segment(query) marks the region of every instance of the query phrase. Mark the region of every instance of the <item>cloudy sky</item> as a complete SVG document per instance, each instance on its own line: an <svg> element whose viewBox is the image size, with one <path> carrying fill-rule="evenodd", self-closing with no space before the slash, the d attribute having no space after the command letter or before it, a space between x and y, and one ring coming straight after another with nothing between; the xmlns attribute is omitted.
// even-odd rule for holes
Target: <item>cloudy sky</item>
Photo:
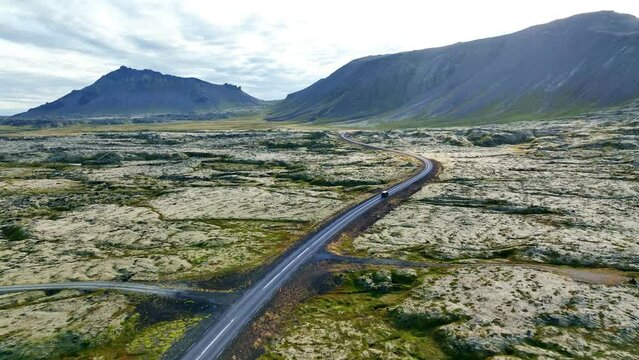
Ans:
<svg viewBox="0 0 639 360"><path fill-rule="evenodd" d="M248 93L262 99L279 99L318 80L354 58L370 55L431 47L513 32L526 27L579 13L600 10L613 10L639 16L639 0L523 0L443 1L365 0L279 1L146 1L0 0L0 115L13 114L52 100L94 82L102 75L123 65L136 68L147 68L180 76L194 76L213 83L227 82L239 85Z"/></svg>

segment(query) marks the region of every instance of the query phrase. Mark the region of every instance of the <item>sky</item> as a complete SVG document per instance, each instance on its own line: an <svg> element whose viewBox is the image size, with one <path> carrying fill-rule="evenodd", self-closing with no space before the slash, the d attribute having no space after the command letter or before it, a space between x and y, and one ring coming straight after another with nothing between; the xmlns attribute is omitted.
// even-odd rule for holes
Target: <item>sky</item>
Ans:
<svg viewBox="0 0 639 360"><path fill-rule="evenodd" d="M0 115L14 114L56 99L75 89L83 88L122 65L139 69L150 69L178 76L195 77L214 83L229 83L240 85L247 93L265 100L280 99L325 77L349 61L359 57L433 47L510 33L527 27L584 12L610 10L639 16L639 0L501 0L431 1L385 0L259 1L142 1L94 0L76 1L0 0Z"/></svg>

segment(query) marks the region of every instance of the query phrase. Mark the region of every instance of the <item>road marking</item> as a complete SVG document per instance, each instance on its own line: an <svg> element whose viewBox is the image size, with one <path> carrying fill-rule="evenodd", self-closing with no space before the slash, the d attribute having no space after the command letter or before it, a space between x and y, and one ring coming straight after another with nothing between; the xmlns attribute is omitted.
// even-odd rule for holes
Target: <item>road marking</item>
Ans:
<svg viewBox="0 0 639 360"><path fill-rule="evenodd" d="M268 287L300 259L309 250L316 251L318 246L323 244L327 238L331 238L333 234L336 230L342 230L348 224L363 213L370 210L375 205L380 203L379 196L372 196L372 197L343 214L339 220L335 221L330 225L315 235L316 239L311 242L301 253L296 256L273 277L262 289L263 291ZM388 189L389 193L392 195L403 190L425 177L432 171L433 165L431 161L419 155L415 157L425 164L425 168L418 174L411 178ZM264 303L265 297L257 300L257 304L261 304L257 308L249 309L241 309L251 302L248 301L260 291L256 287L251 289L240 298L231 308L227 314L234 309L240 309L245 313L239 316L244 319L247 315L254 316L253 312L257 311ZM206 347L195 360L200 360L210 348L230 326L237 317L229 322ZM347 138L345 134L341 133L342 138L346 140L376 149L390 151L403 154L414 155L402 152L375 146L370 146ZM236 336L235 332L231 336L231 340ZM268 292L266 297L269 297Z"/></svg>
<svg viewBox="0 0 639 360"><path fill-rule="evenodd" d="M235 318L233 318L218 334L209 344L203 351L195 360L197 360L201 359L208 350L223 333L227 330L230 325L234 322Z"/></svg>
<svg viewBox="0 0 639 360"><path fill-rule="evenodd" d="M310 249L310 247L307 247L303 252L298 255L292 260L276 275L262 288L265 289L275 280L289 267L300 257Z"/></svg>
<svg viewBox="0 0 639 360"><path fill-rule="evenodd" d="M351 221L354 216L358 216L362 209L356 207L352 213L324 230L322 235L314 242L292 260L265 285L262 289L263 290L273 283L281 274L298 260L302 255L320 242L324 242L324 237L334 231L336 227L341 227L342 223ZM368 201L361 204L362 205L366 204Z"/></svg>

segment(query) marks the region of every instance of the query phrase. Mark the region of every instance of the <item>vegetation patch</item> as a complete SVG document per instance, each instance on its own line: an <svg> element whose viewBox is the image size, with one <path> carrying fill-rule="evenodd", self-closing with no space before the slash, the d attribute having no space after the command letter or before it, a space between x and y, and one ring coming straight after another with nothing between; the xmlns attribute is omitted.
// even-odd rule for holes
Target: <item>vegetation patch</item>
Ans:
<svg viewBox="0 0 639 360"><path fill-rule="evenodd" d="M204 318L200 317L194 317L192 318L180 319L172 321L162 322L148 327L136 334L135 338L126 345L126 351L129 356L137 357L141 357L145 359L160 359L165 352L177 341L183 336L188 328L196 324Z"/></svg>
<svg viewBox="0 0 639 360"><path fill-rule="evenodd" d="M414 165L395 155L352 147L329 132L274 130L259 131L169 132L152 131L134 132L113 132L106 131L57 137L0 137L0 206L3 210L0 222L3 260L0 264L3 284L80 280L112 280L135 281L186 280L199 282L247 273L273 259L320 222L346 207L353 201L413 171ZM185 130L194 124L178 123L171 125ZM80 127L53 130L74 132Z"/></svg>
<svg viewBox="0 0 639 360"><path fill-rule="evenodd" d="M302 358L329 358L344 359L375 358L393 359L408 358L445 359L446 355L441 350L429 332L421 332L397 326L388 310L408 295L413 284L419 275L411 269L398 270L380 269L349 271L337 274L339 286L328 293L317 296L299 307L295 312L282 334L268 345L262 359Z"/></svg>
<svg viewBox="0 0 639 360"><path fill-rule="evenodd" d="M27 239L29 236L29 232L25 228L20 225L16 224L8 225L1 228L1 232L4 237L10 241L18 241Z"/></svg>
<svg viewBox="0 0 639 360"><path fill-rule="evenodd" d="M352 241L353 253L386 258L451 261L473 258L506 258L521 261L548 262L567 265L610 267L622 270L639 270L639 243L632 240L639 237L639 212L635 211L639 204L639 189L637 185L639 149L631 145L639 142L636 132L628 131L635 122L632 116L616 116L606 114L594 119L567 119L551 122L534 122L451 129L424 129L357 132L356 139L366 143L427 154L441 163L443 168L439 181L428 185Z"/></svg>

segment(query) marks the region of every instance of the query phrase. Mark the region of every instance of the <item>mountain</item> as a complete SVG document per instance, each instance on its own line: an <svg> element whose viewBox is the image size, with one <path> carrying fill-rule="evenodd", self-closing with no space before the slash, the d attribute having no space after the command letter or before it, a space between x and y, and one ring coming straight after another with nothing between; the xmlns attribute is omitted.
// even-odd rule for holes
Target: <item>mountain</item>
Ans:
<svg viewBox="0 0 639 360"><path fill-rule="evenodd" d="M566 113L604 107L621 103L639 96L639 18L629 15L606 11L579 15L526 29L512 34L435 48L385 55L364 57L350 62L329 76L300 91L290 94L271 111L269 118L275 120L339 121L374 118L378 121L415 121L419 124L434 123L460 123L475 119L489 120Z"/></svg>
<svg viewBox="0 0 639 360"><path fill-rule="evenodd" d="M194 78L185 78L167 75L151 70L137 70L123 66L118 69L103 76L93 84L80 90L75 90L59 99L13 116L19 118L60 117L126 115L146 115L196 113L211 113L257 106L261 101L243 92L240 87L228 84L220 85L213 84Z"/></svg>

